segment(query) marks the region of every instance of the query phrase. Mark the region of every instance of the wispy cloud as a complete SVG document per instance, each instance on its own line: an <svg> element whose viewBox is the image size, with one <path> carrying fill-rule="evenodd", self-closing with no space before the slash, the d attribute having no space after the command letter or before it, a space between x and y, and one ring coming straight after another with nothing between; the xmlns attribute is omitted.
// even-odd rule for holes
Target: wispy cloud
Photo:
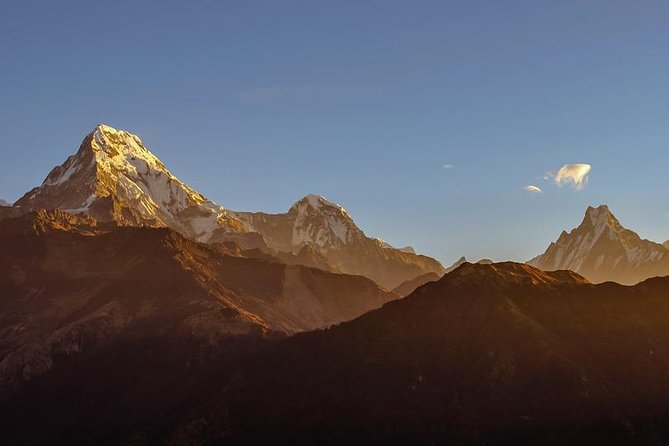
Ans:
<svg viewBox="0 0 669 446"><path fill-rule="evenodd" d="M455 168L455 165L450 163L448 163L443 165L443 169L448 169L446 170L453 169Z"/></svg>
<svg viewBox="0 0 669 446"><path fill-rule="evenodd" d="M576 190L580 190L584 188L588 181L588 176L592 168L591 164L579 163L577 164L567 164L563 166L553 175L547 175L548 178L552 178L555 183L558 187L562 187L566 185L570 185Z"/></svg>
<svg viewBox="0 0 669 446"><path fill-rule="evenodd" d="M525 191L535 194L539 194L543 193L543 190L539 187L535 185L529 185L524 188Z"/></svg>

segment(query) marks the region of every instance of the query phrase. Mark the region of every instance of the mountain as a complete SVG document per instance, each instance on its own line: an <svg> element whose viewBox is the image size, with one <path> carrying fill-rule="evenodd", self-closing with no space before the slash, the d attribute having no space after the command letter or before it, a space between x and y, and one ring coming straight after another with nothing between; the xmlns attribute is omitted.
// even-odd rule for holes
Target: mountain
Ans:
<svg viewBox="0 0 669 446"><path fill-rule="evenodd" d="M569 233L563 231L557 241L551 244L544 253L529 261L529 264L544 270L557 270L566 269L574 271L594 282L614 281L623 284L634 284L651 277L669 275L669 251L662 245L640 238L636 233L623 227L606 205L595 208L589 206L581 224Z"/></svg>
<svg viewBox="0 0 669 446"><path fill-rule="evenodd" d="M664 241L663 246L668 249L669 249L669 240L665 242Z"/></svg>
<svg viewBox="0 0 669 446"><path fill-rule="evenodd" d="M0 207L7 207L12 205L6 201L2 199L0 199Z"/></svg>
<svg viewBox="0 0 669 446"><path fill-rule="evenodd" d="M325 327L354 318L397 297L368 279L282 263L275 259L249 258L236 246L198 244L167 228L119 227L112 222L99 222L87 215L74 215L58 210L42 211L0 221L0 305L0 417L13 420L0 429L0 438L11 437L20 424L33 431L36 413L43 410L46 425L34 439L39 443L59 443L57 436L79 426L78 416L97 426L95 434L126 431L134 423L163 422L171 416L166 413L204 395L236 367L235 358L249 354L256 347L295 332ZM53 407L71 408L60 414L51 414ZM107 418L115 419L109 428L102 426ZM54 437L39 439L49 431Z"/></svg>
<svg viewBox="0 0 669 446"><path fill-rule="evenodd" d="M388 304L357 319L326 330L301 334L285 340L257 357L239 375L234 384L222 389L211 401L190 415L173 434L174 442L204 443L208 440L233 444L295 443L364 444L665 444L669 439L669 381L665 380L669 364L669 278L653 279L631 288L612 283L594 285L570 271L545 272L524 264L506 263L498 264L465 264L436 282L425 285L410 296Z"/></svg>
<svg viewBox="0 0 669 446"><path fill-rule="evenodd" d="M245 226L233 213L214 203L176 178L155 155L146 148L138 136L100 124L83 141L77 153L52 170L40 186L31 190L14 204L24 212L35 211L42 209L59 209L74 213L85 213L101 221L111 221L124 226L169 227L188 237L198 241L223 241L228 234L241 239L237 234L248 232Z"/></svg>
<svg viewBox="0 0 669 446"><path fill-rule="evenodd" d="M405 281L426 273L431 272L441 275L445 270L439 262L426 256L418 255L407 250L399 250L378 239L367 237L343 207L317 195L309 195L296 202L285 214L270 214L259 212L238 212L237 216L253 231L260 233L270 247L282 252L296 252L309 245L324 256L330 264L343 273L362 275L370 278L388 289L392 289Z"/></svg>

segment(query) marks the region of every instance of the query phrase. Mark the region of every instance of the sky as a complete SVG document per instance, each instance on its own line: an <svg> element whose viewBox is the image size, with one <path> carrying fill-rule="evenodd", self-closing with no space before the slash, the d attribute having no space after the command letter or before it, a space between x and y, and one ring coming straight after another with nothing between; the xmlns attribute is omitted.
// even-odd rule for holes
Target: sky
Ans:
<svg viewBox="0 0 669 446"><path fill-rule="evenodd" d="M136 133L176 176L218 203L231 209L283 212L304 195L315 192L343 205L365 232L399 246L409 245L448 264L464 254L470 259L526 260L541 252L564 230L578 226L588 205L608 204L621 223L646 238L661 242L669 238L669 2L648 0L406 1L137 1L93 2L0 0L0 197L12 202L42 182L49 170L75 152L84 136L99 122Z"/></svg>

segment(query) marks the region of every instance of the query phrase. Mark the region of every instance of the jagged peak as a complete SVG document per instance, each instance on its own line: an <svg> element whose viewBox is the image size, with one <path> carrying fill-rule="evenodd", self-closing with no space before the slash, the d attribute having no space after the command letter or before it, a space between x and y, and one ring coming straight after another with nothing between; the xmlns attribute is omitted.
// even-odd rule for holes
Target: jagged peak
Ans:
<svg viewBox="0 0 669 446"><path fill-rule="evenodd" d="M585 213L584 221L589 221L592 225L596 226L599 224L606 224L610 226L619 226L619 223L617 219L610 210L607 205L601 205L596 207L588 206Z"/></svg>

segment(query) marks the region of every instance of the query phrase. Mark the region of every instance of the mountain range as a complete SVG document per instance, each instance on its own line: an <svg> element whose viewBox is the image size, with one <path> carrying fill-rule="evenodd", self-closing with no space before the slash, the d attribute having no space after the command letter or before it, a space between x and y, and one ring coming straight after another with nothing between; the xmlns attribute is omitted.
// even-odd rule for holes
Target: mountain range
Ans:
<svg viewBox="0 0 669 446"><path fill-rule="evenodd" d="M438 261L426 256L418 255L410 248L396 249L381 240L367 237L356 225L348 213L343 207L317 195L309 195L296 203L285 214L277 214L238 212L237 216L248 225L249 229L262 234L268 245L275 250L282 252L294 252L305 246L310 246L322 254L336 270L351 274L360 274L370 278L385 287L391 289L405 281L412 279L425 273L440 275L446 271Z"/></svg>
<svg viewBox="0 0 669 446"><path fill-rule="evenodd" d="M412 248L397 249L377 239L369 238L356 225L345 209L319 196L309 195L295 203L287 213L278 215L231 211L213 202L175 177L158 158L145 147L137 135L105 125L98 125L83 141L77 153L52 170L41 185L28 192L11 207L2 209L0 216L14 216L42 209L57 209L76 214L86 214L101 222L113 222L121 226L150 227L168 227L195 241L209 243L233 242L245 249L260 249L271 255L333 271L366 276L390 290L404 281L429 272L443 274L444 269L439 262L426 256L416 255Z"/></svg>
<svg viewBox="0 0 669 446"><path fill-rule="evenodd" d="M446 268L434 259L365 235L344 207L316 194L307 195L281 214L234 211L213 202L181 181L133 134L101 124L85 137L77 152L51 171L43 182L12 204L0 202L0 440L4 444L395 444L663 444L669 441L669 299L669 276L669 260L669 243L654 243L623 227L607 206L589 207L579 227L564 233L540 255L526 263L459 260Z"/></svg>

